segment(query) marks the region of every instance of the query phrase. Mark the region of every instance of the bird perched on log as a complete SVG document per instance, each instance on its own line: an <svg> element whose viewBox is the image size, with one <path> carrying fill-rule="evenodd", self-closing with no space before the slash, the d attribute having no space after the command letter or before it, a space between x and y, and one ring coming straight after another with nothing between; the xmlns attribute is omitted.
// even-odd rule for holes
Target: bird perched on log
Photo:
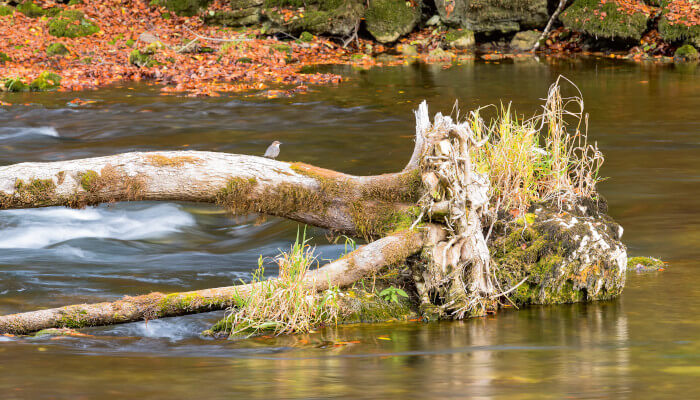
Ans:
<svg viewBox="0 0 700 400"><path fill-rule="evenodd" d="M280 150L279 145L282 144L278 141L273 141L272 143L267 149L264 155L264 157L266 157L272 159L276 159L280 152Z"/></svg>

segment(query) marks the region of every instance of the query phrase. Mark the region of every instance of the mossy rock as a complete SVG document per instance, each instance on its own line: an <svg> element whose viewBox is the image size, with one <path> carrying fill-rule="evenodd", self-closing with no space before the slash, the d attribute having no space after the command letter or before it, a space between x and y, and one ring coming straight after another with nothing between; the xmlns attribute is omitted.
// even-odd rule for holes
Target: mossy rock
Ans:
<svg viewBox="0 0 700 400"><path fill-rule="evenodd" d="M200 12L199 11L208 7L212 0L158 0L150 2L153 5L161 5L180 16L193 16Z"/></svg>
<svg viewBox="0 0 700 400"><path fill-rule="evenodd" d="M663 39L670 42L695 41L697 45L700 45L700 25L695 23L690 22L687 15L681 15L679 19L671 21L667 17L668 9L664 9L663 14L659 20L658 25L658 31ZM699 7L700 3L694 3Z"/></svg>
<svg viewBox="0 0 700 400"><path fill-rule="evenodd" d="M61 77L57 74L47 71L43 71L37 78L33 80L29 86L30 90L35 91L45 91L54 90L59 88L61 83Z"/></svg>
<svg viewBox="0 0 700 400"><path fill-rule="evenodd" d="M261 8L246 8L244 9L229 11L218 11L205 13L202 17L203 22L208 25L236 27L255 25L261 21Z"/></svg>
<svg viewBox="0 0 700 400"><path fill-rule="evenodd" d="M652 257L632 257L628 259L627 266L627 271L640 273L647 272L655 272L665 268L665 265L663 261Z"/></svg>
<svg viewBox="0 0 700 400"><path fill-rule="evenodd" d="M8 78L4 80L2 86L2 90L9 92L21 92L28 91L29 89L28 85L23 82L22 78Z"/></svg>
<svg viewBox="0 0 700 400"><path fill-rule="evenodd" d="M307 43L311 42L314 38L313 34L312 34L309 32L305 31L301 33L299 37L299 41L303 43Z"/></svg>
<svg viewBox="0 0 700 400"><path fill-rule="evenodd" d="M86 18L82 12L77 10L64 10L48 21L49 34L56 37L65 37L72 38L88 36L99 32L100 28L92 22Z"/></svg>
<svg viewBox="0 0 700 400"><path fill-rule="evenodd" d="M263 13L270 23L268 33L282 32L296 34L306 31L314 35L326 35L348 36L353 33L364 12L364 7L362 2L355 0L328 0L320 2L309 0L302 17L285 21L283 13L266 1Z"/></svg>
<svg viewBox="0 0 700 400"><path fill-rule="evenodd" d="M15 10L15 8L2 4L0 4L0 16L6 16L13 15Z"/></svg>
<svg viewBox="0 0 700 400"><path fill-rule="evenodd" d="M541 28L547 23L549 16L547 9L547 0L436 0L435 3L442 23L448 26L466 29L479 33L503 33L516 32L524 29Z"/></svg>
<svg viewBox="0 0 700 400"><path fill-rule="evenodd" d="M43 16L46 14L46 10L40 7L31 1L26 1L16 6L16 10L30 18L35 18Z"/></svg>
<svg viewBox="0 0 700 400"><path fill-rule="evenodd" d="M500 283L505 288L510 288L527 278L509 297L518 305L535 304L553 304L612 299L619 295L624 288L627 265L626 249L620 241L621 227L599 209L583 206L566 207L561 213L556 205L536 204L530 210L534 217L531 224L523 225L514 220L509 222L500 221L494 227L494 240L489 246Z"/></svg>
<svg viewBox="0 0 700 400"><path fill-rule="evenodd" d="M407 56L416 56L419 54L416 45L403 44L399 46L398 45L398 50L402 55Z"/></svg>
<svg viewBox="0 0 700 400"><path fill-rule="evenodd" d="M365 14L365 18L367 29L378 42L383 43L388 43L396 41L400 37L409 33L413 30L420 20L421 12L421 8L420 3L413 5L403 0L370 0L369 5Z"/></svg>
<svg viewBox="0 0 700 400"><path fill-rule="evenodd" d="M562 13L560 19L567 28L599 38L630 40L640 40L647 27L650 16L643 12L628 13L620 10L620 6L614 1L603 3L597 0L575 0L573 4Z"/></svg>
<svg viewBox="0 0 700 400"><path fill-rule="evenodd" d="M152 57L153 52L143 51L136 49L131 52L129 56L129 63L138 67L143 68L148 68L152 67L156 65L156 61Z"/></svg>
<svg viewBox="0 0 700 400"><path fill-rule="evenodd" d="M522 52L531 50L535 45L541 36L541 32L530 30L516 33L510 43L510 48L516 51L520 51Z"/></svg>
<svg viewBox="0 0 700 400"><path fill-rule="evenodd" d="M475 43L474 31L463 29L465 30L450 30L445 34L444 38L449 46L458 49L470 49L474 47Z"/></svg>
<svg viewBox="0 0 700 400"><path fill-rule="evenodd" d="M46 54L49 56L62 55L66 55L71 54L69 50L64 44L60 43L52 43L47 46L46 50Z"/></svg>
<svg viewBox="0 0 700 400"><path fill-rule="evenodd" d="M12 60L6 53L2 52L0 52L0 65L5 63L7 62L11 62Z"/></svg>
<svg viewBox="0 0 700 400"><path fill-rule="evenodd" d="M684 61L697 61L700 57L696 48L689 44L685 44L677 49L674 54L674 59Z"/></svg>

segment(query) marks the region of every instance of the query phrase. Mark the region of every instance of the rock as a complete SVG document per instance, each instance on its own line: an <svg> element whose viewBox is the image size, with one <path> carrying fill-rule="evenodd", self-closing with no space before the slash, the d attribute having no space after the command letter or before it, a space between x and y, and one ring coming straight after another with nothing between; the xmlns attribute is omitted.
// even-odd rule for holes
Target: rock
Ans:
<svg viewBox="0 0 700 400"><path fill-rule="evenodd" d="M685 44L677 49L674 54L674 59L681 61L696 61L700 58L697 50L693 46L689 44Z"/></svg>
<svg viewBox="0 0 700 400"><path fill-rule="evenodd" d="M99 32L100 28L86 17L81 11L75 10L64 10L48 21L48 31L52 36L74 38L88 36Z"/></svg>
<svg viewBox="0 0 700 400"><path fill-rule="evenodd" d="M597 0L577 0L560 15L560 19L567 28L599 38L630 40L640 40L648 25L649 15L644 12L635 10L623 10L614 0L603 3Z"/></svg>
<svg viewBox="0 0 700 400"><path fill-rule="evenodd" d="M402 36L411 32L416 26L420 20L421 13L420 3L414 5L403 0L370 0L369 6L365 14L365 18L367 29L378 42L383 43L390 43L395 41Z"/></svg>
<svg viewBox="0 0 700 400"><path fill-rule="evenodd" d="M401 44L403 45L398 46L398 50L402 55L407 56L416 56L419 54L415 45Z"/></svg>
<svg viewBox="0 0 700 400"><path fill-rule="evenodd" d="M138 40L138 41L142 43L149 44L154 43L159 41L158 37L153 34L149 32L144 32L139 35Z"/></svg>
<svg viewBox="0 0 700 400"><path fill-rule="evenodd" d="M470 49L474 48L475 44L474 32L469 30L450 30L444 37L448 45L453 48L460 49Z"/></svg>
<svg viewBox="0 0 700 400"><path fill-rule="evenodd" d="M535 45L541 36L541 32L532 30L528 31L517 32L511 41L510 44L511 49L518 51L530 51Z"/></svg>
<svg viewBox="0 0 700 400"><path fill-rule="evenodd" d="M285 20L284 16L277 7L268 7L263 9L263 16L269 20L269 28L265 32L270 33L281 32L295 34L307 31L315 35L334 35L347 37L352 34L359 23L364 11L363 3L356 0L307 0L303 16ZM292 4L292 0L280 0L277 6L293 6L297 8L296 3Z"/></svg>
<svg viewBox="0 0 700 400"><path fill-rule="evenodd" d="M212 0L157 0L150 3L153 4L161 5L180 16L191 16L195 15L202 9L208 7Z"/></svg>
<svg viewBox="0 0 700 400"><path fill-rule="evenodd" d="M44 91L53 90L59 88L61 83L61 77L55 73L44 71L34 80L33 80L29 86L29 89L33 91Z"/></svg>
<svg viewBox="0 0 700 400"><path fill-rule="evenodd" d="M219 11L206 13L202 18L203 22L208 25L212 25L234 27L248 26L258 24L261 20L262 10L258 7L253 7L231 11Z"/></svg>
<svg viewBox="0 0 700 400"><path fill-rule="evenodd" d="M427 57L427 61L432 62L451 62L455 55L452 53L439 48L438 48L429 52Z"/></svg>
<svg viewBox="0 0 700 400"><path fill-rule="evenodd" d="M665 269L665 265L663 261L652 257L633 257L628 259L627 266L627 271L630 272L644 273L645 272L656 272Z"/></svg>
<svg viewBox="0 0 700 400"><path fill-rule="evenodd" d="M547 0L436 0L435 3L442 21L446 25L471 30L475 32L496 32L505 33L519 31L523 29L544 27L548 20Z"/></svg>
<svg viewBox="0 0 700 400"><path fill-rule="evenodd" d="M681 14L675 9L676 5L674 2L668 1L662 11L662 15L659 19L658 26L658 30L664 40L671 42L687 41L695 44L696 47L700 47L700 24L690 22L685 14Z"/></svg>
<svg viewBox="0 0 700 400"><path fill-rule="evenodd" d="M436 14L437 15L434 15L426 21L425 25L428 26L438 26L441 22L440 15Z"/></svg>
<svg viewBox="0 0 700 400"><path fill-rule="evenodd" d="M556 205L537 204L530 207L530 213L514 221L494 227L494 240L490 247L499 280L505 289L513 287L526 277L526 281L511 293L510 297L517 305L565 303L612 299L622 292L626 280L627 258L626 248L621 242L622 228L606 214L607 208L602 199L598 203L591 201L573 206L565 206L562 213Z"/></svg>
<svg viewBox="0 0 700 400"><path fill-rule="evenodd" d="M61 43L51 43L46 49L46 54L49 56L61 55L65 55L70 54L70 52L66 46Z"/></svg>

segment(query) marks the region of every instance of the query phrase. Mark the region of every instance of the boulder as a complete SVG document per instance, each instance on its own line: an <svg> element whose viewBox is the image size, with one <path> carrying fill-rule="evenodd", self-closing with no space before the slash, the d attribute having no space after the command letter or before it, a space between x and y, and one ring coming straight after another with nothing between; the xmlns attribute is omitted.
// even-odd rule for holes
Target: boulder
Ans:
<svg viewBox="0 0 700 400"><path fill-rule="evenodd" d="M450 47L458 49L472 49L475 45L474 31L469 30L451 30L446 33L444 37L445 40Z"/></svg>
<svg viewBox="0 0 700 400"><path fill-rule="evenodd" d="M693 46L689 44L685 44L677 49L674 54L674 59L681 61L696 61L700 58L698 54L698 50L696 50Z"/></svg>
<svg viewBox="0 0 700 400"><path fill-rule="evenodd" d="M623 8L623 5L614 0L603 2L596 0L577 0L560 15L560 19L567 28L599 38L626 40L640 40L647 27L650 16L653 8L642 5L635 8Z"/></svg>
<svg viewBox="0 0 700 400"><path fill-rule="evenodd" d="M381 43L390 43L395 41L402 36L411 32L420 21L421 13L421 8L420 3L415 4L407 2L404 0L370 0L369 5L365 14L365 18L367 29L376 40Z"/></svg>
<svg viewBox="0 0 700 400"><path fill-rule="evenodd" d="M516 32L524 29L544 27L548 21L547 0L436 0L435 3L442 21L445 25L467 29L480 33L497 32L501 33Z"/></svg>
<svg viewBox="0 0 700 400"><path fill-rule="evenodd" d="M530 30L516 33L516 34L511 41L510 44L511 49L518 51L528 51L532 49L539 39L541 35L541 32Z"/></svg>
<svg viewBox="0 0 700 400"><path fill-rule="evenodd" d="M356 0L308 0L303 12L291 19L286 19L278 7L293 7L297 10L297 4L292 0L280 0L276 6L268 6L263 9L263 15L269 22L268 33L282 32L296 34L306 31L315 35L334 35L347 37L352 34L359 23L364 11L363 3ZM270 3L265 2L266 6Z"/></svg>

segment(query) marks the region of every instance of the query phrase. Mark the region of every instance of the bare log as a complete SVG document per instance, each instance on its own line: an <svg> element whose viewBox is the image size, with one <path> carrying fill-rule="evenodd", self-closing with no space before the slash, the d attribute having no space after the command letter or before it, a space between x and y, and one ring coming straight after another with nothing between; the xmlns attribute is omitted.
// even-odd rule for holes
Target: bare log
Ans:
<svg viewBox="0 0 700 400"><path fill-rule="evenodd" d="M362 177L349 175L301 163L291 163L272 160L263 157L198 151L163 151L144 153L136 152L103 157L44 163L24 163L0 167L0 209L63 206L79 207L108 202L137 200L188 201L218 203L237 213L257 212L281 217L349 234L358 234L371 237L380 235L392 229L388 216L406 209L408 205L415 203L420 187L420 179L416 169L399 173Z"/></svg>
<svg viewBox="0 0 700 400"><path fill-rule="evenodd" d="M254 291L261 283L248 284L168 294L156 293L133 297L127 296L118 301L75 305L43 310L0 316L0 333L15 334L27 334L49 328L76 328L117 324L219 310L235 306L235 299ZM398 263L421 250L426 235L417 231L401 231L360 247L342 258L310 272L305 276L305 284L307 288L321 291L333 286L345 287L366 276L370 275L384 267ZM429 229L427 235L435 235Z"/></svg>

